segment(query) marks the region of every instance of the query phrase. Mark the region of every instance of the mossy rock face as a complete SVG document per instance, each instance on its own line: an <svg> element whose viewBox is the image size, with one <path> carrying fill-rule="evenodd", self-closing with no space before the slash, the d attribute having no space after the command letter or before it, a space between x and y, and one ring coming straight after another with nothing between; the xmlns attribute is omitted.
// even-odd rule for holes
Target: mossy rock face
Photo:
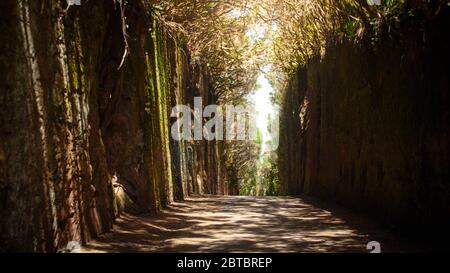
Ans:
<svg viewBox="0 0 450 273"><path fill-rule="evenodd" d="M397 226L407 233L423 234L420 229L435 230L433 237L448 237L444 231L450 226L450 182L448 157L450 140L448 132L450 128L449 116L450 104L448 98L450 52L448 51L449 39L445 33L450 21L448 17L438 19L423 29L418 21L405 23L393 36L401 38L399 42L388 37L381 37L376 44L366 43L355 44L349 41L344 41L328 47L325 56L310 61L305 67L301 67L284 93L281 115L279 161L281 189L284 194L294 194L305 192L332 199L351 207L370 213L391 226ZM426 41L420 37L428 37Z"/></svg>
<svg viewBox="0 0 450 273"><path fill-rule="evenodd" d="M206 69L191 63L188 46L182 34L169 32L147 8L147 1L129 1L125 7L129 53L120 67L125 50L125 42L119 1L88 1L80 6L73 6L64 12L66 1L24 1L6 0L0 2L0 31L4 39L0 46L1 52L8 52L0 57L1 86L0 99L0 179L0 201L1 230L2 238L0 248L23 251L54 251L65 247L69 241L87 242L99 234L111 228L115 217L123 211L142 212L156 212L175 199L182 200L187 194L202 191L205 183L218 183L216 179L217 167L213 158L216 153L192 155L196 162L188 161L188 144L172 142L170 135L170 109L177 104L190 104L195 94L202 96L210 103L215 103L214 99L209 97L209 83ZM194 174L200 173L199 165L206 167L197 187L193 187ZM206 149L206 143L200 143L194 153Z"/></svg>

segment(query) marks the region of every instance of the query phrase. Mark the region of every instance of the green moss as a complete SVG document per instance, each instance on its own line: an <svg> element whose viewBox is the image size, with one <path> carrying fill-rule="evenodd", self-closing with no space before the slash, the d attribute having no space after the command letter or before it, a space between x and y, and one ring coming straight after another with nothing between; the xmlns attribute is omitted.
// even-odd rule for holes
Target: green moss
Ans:
<svg viewBox="0 0 450 273"><path fill-rule="evenodd" d="M161 140L161 144L163 156L163 173L167 182L164 186L169 201L173 199L173 185L171 167L171 159L169 139L168 105L169 83L167 68L169 67L169 62L167 61L166 50L166 34L157 21L155 19L153 25L154 36L153 34L155 61L157 90L157 103L156 104L158 113L159 127Z"/></svg>

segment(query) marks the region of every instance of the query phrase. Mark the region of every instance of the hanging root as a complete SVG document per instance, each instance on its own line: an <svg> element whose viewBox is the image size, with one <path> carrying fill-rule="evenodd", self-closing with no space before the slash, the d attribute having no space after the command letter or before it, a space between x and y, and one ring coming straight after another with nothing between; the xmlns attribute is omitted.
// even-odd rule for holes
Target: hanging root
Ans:
<svg viewBox="0 0 450 273"><path fill-rule="evenodd" d="M129 54L129 45L127 39L127 29L125 11L125 0L113 0L118 2L120 7L121 17L121 22L123 35L124 41L124 51L121 62L120 63L117 69L120 70L124 63L126 59Z"/></svg>

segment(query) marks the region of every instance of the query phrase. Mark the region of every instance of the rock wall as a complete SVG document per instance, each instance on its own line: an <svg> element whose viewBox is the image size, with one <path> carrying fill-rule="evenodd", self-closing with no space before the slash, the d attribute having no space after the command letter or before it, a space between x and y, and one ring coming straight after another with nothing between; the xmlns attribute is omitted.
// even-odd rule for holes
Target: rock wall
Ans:
<svg viewBox="0 0 450 273"><path fill-rule="evenodd" d="M152 11L148 1L129 1L123 7L117 0L83 1L81 6L66 7L66 1L40 0L5 0L0 2L0 73L0 251L57 251L65 247L70 240L84 243L112 227L115 218L123 211L155 213L174 200L181 200L191 193L228 193L219 178L216 158L219 154L216 143L198 143L174 142L170 136L170 109L177 104L189 104L195 94L201 96L209 103L214 102L206 68L198 61L192 61L184 37L163 24Z"/></svg>
<svg viewBox="0 0 450 273"><path fill-rule="evenodd" d="M449 85L450 55L448 30L450 26L450 13L448 9L432 20L417 17L402 21L396 30L386 30L376 40L369 37L357 43L346 40L329 45L324 56L313 59L304 67L300 67L283 94L279 157L281 193L293 195L304 193L320 196L372 214L389 226L398 227L402 233L413 233L427 238L446 239L450 222L450 112Z"/></svg>

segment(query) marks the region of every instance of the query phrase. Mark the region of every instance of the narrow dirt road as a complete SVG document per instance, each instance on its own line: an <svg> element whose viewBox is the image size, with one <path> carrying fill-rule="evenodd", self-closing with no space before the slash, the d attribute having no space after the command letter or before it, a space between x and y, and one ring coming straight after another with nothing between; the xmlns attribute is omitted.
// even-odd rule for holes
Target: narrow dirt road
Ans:
<svg viewBox="0 0 450 273"><path fill-rule="evenodd" d="M379 225L367 218L337 206L308 198L280 197L231 197L203 196L191 198L182 203L175 203L157 216L138 216L124 215L118 220L112 232L105 234L85 248L85 252L368 252L366 248L368 241L379 241L383 252L404 252L419 251L416 247L397 239Z"/></svg>

